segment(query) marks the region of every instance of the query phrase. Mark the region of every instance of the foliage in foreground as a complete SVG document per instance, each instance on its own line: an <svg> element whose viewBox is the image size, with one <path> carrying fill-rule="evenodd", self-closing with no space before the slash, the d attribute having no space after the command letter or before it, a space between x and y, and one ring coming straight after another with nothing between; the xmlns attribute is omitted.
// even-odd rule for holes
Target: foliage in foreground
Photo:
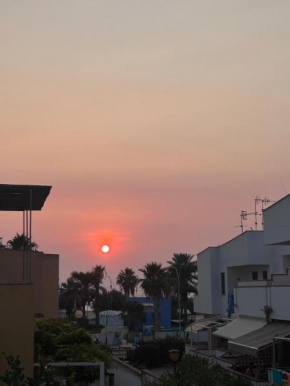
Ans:
<svg viewBox="0 0 290 386"><path fill-rule="evenodd" d="M207 361L187 355L185 355L179 364L176 376L171 373L162 377L158 383L150 382L145 386L217 386L251 386L250 381L240 377L234 378L224 369L217 365L210 367L209 366Z"/></svg>
<svg viewBox="0 0 290 386"><path fill-rule="evenodd" d="M24 369L20 361L19 356L15 357L9 354L6 358L8 368L0 378L1 385L10 386L41 386L45 385L50 386L61 386L61 382L57 378L54 369L47 369L42 366L39 369L34 379L27 377L25 377L24 373Z"/></svg>
<svg viewBox="0 0 290 386"><path fill-rule="evenodd" d="M109 350L100 345L94 345L89 334L85 331L76 323L68 320L58 319L41 319L37 321L37 326L41 333L38 342L38 349L40 356L39 361L43 366L50 362L104 362L107 368L111 365L112 356ZM99 367L70 367L68 368L58 368L54 373L67 377L70 383L81 382L91 383L99 377Z"/></svg>
<svg viewBox="0 0 290 386"><path fill-rule="evenodd" d="M181 339L167 335L164 339L158 339L151 341L140 342L136 349L130 354L129 354L132 359L132 361L139 365L139 364L143 364L149 367L157 367L163 364L170 364L169 350L176 349L182 354L184 353L185 345Z"/></svg>

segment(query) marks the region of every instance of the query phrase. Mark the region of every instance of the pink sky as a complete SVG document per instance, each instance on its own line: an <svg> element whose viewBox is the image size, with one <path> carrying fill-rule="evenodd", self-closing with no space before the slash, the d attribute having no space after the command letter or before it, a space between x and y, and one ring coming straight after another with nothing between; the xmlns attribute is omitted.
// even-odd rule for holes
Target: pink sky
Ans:
<svg viewBox="0 0 290 386"><path fill-rule="evenodd" d="M96 264L103 264L114 281L119 271L127 266L137 269L154 260L165 262L176 252L196 253L210 245L218 245L238 234L239 214L242 209L253 211L254 198L258 194L277 200L285 194L280 178L290 193L289 151L290 91L290 42L289 2L268 0L242 1L207 0L203 1L150 0L56 1L45 2L16 0L0 4L0 74L1 183L45 184L54 186L43 211L34 215L33 237L43 251L61 254L60 279L64 280L72 270L87 270ZM0 233L5 242L21 229L21 214L0 213ZM110 243L111 251L107 256L99 252L102 242ZM248 220L250 228L254 221Z"/></svg>

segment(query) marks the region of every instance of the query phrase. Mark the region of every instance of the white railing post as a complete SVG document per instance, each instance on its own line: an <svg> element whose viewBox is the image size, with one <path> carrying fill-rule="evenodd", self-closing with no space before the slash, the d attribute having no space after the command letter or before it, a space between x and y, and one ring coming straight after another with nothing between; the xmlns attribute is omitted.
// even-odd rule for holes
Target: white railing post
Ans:
<svg viewBox="0 0 290 386"><path fill-rule="evenodd" d="M100 370L100 386L105 386L105 373L104 364L102 361L100 364L99 362Z"/></svg>

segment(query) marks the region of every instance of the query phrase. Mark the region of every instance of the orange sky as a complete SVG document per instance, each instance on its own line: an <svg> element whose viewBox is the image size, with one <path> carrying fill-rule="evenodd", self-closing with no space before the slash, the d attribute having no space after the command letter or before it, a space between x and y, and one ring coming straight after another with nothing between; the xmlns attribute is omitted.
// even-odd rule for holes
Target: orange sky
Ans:
<svg viewBox="0 0 290 386"><path fill-rule="evenodd" d="M72 270L88 270L95 264L104 264L114 281L119 270L127 266L137 269L153 259L164 263L175 252L196 253L209 245L219 244L238 234L239 214L241 209L252 211L254 197L258 194L278 199L285 194L279 178L290 192L289 154L290 82L290 30L288 1L258 0L233 1L153 0L53 1L47 2L14 0L0 4L0 72L1 183L51 184L53 188L43 211L35 214L33 235L43 251L61 253L61 280L65 279ZM21 230L21 215L0 213L0 233L6 241ZM99 251L103 241L111 245L111 252L106 256Z"/></svg>

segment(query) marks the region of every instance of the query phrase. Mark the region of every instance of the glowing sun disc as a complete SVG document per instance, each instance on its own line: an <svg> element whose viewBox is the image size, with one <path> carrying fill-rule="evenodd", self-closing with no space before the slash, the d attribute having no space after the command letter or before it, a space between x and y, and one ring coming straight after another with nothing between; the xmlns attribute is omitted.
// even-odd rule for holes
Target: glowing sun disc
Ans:
<svg viewBox="0 0 290 386"><path fill-rule="evenodd" d="M101 248L102 252L104 253L108 253L110 249L108 245L103 245Z"/></svg>

